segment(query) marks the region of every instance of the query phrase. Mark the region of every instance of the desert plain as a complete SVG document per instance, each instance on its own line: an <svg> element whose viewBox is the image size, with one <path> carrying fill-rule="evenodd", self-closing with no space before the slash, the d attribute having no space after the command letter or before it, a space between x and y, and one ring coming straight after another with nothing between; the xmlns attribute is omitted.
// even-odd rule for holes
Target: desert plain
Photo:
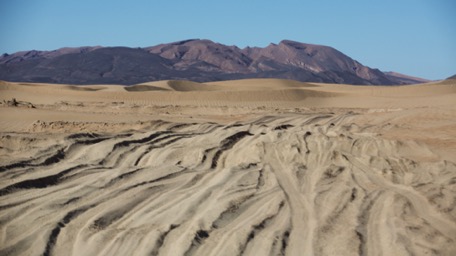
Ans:
<svg viewBox="0 0 456 256"><path fill-rule="evenodd" d="M403 86L361 86L309 83L275 79L251 79L219 82L161 81L128 86L110 85L82 86L0 82L0 248L1 255L456 255L456 79L423 84Z"/></svg>

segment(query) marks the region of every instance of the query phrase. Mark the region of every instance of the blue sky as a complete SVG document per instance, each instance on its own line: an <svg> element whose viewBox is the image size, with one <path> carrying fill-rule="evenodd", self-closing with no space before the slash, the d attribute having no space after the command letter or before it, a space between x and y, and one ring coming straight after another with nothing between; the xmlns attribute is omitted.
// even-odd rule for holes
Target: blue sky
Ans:
<svg viewBox="0 0 456 256"><path fill-rule="evenodd" d="M63 47L90 46L95 45L141 47L194 38L202 38L229 45L236 45L242 48L246 46L264 46L287 39L308 43L327 45L337 49L365 65L385 71L394 71L430 79L441 79L456 74L456 0L334 0L302 1L296 0L236 0L226 1L212 0L178 1L166 0L111 1L96 0L0 0L0 9L3 13L0 17L0 53L11 53L24 50L51 50Z"/></svg>

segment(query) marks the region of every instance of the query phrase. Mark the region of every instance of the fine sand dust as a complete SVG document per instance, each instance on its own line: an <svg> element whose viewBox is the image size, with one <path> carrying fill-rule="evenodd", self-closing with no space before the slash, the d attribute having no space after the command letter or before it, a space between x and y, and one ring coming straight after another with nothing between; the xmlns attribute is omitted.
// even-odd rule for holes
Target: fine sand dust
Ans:
<svg viewBox="0 0 456 256"><path fill-rule="evenodd" d="M0 247L1 255L456 255L456 80L418 85L395 87L319 84L273 79L252 79L248 80L204 83L181 81L160 81L126 87L114 85L80 86L0 82Z"/></svg>

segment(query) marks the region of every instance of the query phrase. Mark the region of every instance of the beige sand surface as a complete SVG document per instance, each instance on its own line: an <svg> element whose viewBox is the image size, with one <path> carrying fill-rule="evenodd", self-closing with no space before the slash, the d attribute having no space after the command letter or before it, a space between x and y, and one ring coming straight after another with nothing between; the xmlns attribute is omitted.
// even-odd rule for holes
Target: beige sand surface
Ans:
<svg viewBox="0 0 456 256"><path fill-rule="evenodd" d="M0 229L0 255L456 255L456 80L400 87L380 87L305 83L274 79L251 79L247 80L205 83L182 81L165 81L146 83L129 87L104 85L80 86L0 82Z"/></svg>

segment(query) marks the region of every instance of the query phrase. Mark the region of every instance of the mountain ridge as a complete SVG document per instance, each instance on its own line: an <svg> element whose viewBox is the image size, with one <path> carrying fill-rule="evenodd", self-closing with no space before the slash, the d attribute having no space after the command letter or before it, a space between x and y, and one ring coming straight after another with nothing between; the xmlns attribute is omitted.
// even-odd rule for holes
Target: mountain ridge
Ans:
<svg viewBox="0 0 456 256"><path fill-rule="evenodd" d="M456 79L456 74L454 75L447 78L448 79Z"/></svg>
<svg viewBox="0 0 456 256"><path fill-rule="evenodd" d="M250 47L240 48L236 46L229 46L206 39L191 39L141 48L88 46L83 47L63 48L51 51L23 51L11 54L4 54L0 56L0 80L26 82L41 82L79 84L108 84L112 83L128 85L151 81L164 80L191 80L197 82L201 82L253 78L281 78L307 82L342 83L360 85L391 85L415 83L420 83L426 80L395 73L391 75L363 65L338 50L328 46L302 43L290 40L283 40L276 44L272 43L265 47Z"/></svg>

